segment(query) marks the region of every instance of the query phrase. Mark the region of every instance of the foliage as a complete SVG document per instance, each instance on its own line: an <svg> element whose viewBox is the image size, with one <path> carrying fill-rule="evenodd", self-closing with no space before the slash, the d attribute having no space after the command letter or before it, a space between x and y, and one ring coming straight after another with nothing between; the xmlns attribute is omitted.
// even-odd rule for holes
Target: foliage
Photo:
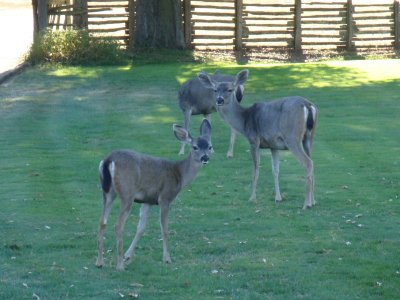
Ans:
<svg viewBox="0 0 400 300"><path fill-rule="evenodd" d="M73 67L45 66L29 69L0 89L0 140L2 208L0 212L0 299L118 299L122 298L160 299L396 299L400 293L400 239L399 235L400 183L398 124L399 106L400 62L396 60L381 61L349 61L308 64L244 65L220 64L210 65L186 64L130 65L121 67ZM225 157L230 131L217 115L212 115L214 155L190 186L184 189L170 208L170 246L172 265L163 265L157 207L153 207L146 232L141 240L133 261L123 273L115 270L115 236L113 228L118 212L118 200L114 205L106 232L106 266L102 269L95 268L97 226L101 208L101 199L97 171L99 161L112 149L127 148L171 159L178 159L179 144L172 133L172 123L181 123L183 118L177 104L176 95L179 84L203 69L212 73L216 68L233 75L244 67L250 70L243 106L265 99L297 94L307 97L318 106L320 112L313 152L316 175L315 184L317 205L311 210L302 210L304 187L303 170L289 153L281 153L281 187L285 201L274 203L269 151L263 151L257 203L248 203L251 178L251 162L248 143L238 136L233 160ZM134 205L125 228L125 250L136 227L138 205ZM192 117L191 132L197 134L202 117Z"/></svg>
<svg viewBox="0 0 400 300"><path fill-rule="evenodd" d="M103 37L97 37L91 36L87 30L71 29L72 30L56 31L48 30L43 33L37 34L27 59L34 64L47 62L54 63L59 63L67 65L113 65L126 63L126 56L125 52L117 42Z"/></svg>

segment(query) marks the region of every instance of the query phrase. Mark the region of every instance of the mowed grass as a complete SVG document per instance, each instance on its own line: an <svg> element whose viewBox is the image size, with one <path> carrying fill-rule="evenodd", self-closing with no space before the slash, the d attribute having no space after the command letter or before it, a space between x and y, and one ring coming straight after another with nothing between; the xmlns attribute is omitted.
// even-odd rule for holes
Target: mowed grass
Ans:
<svg viewBox="0 0 400 300"><path fill-rule="evenodd" d="M400 294L400 166L399 103L400 60L388 60L269 65L231 65L165 64L117 67L46 67L29 69L0 88L1 199L0 222L0 299L107 299L135 298L144 299L397 299ZM115 235L113 229L120 203L115 201L106 232L106 265L101 269L95 268L97 226L101 210L101 192L98 181L98 163L111 149L128 148L154 155L177 160L179 145L172 132L172 123L183 123L176 97L179 85L202 69L212 72L217 68L224 73L234 74L243 68L251 70L243 104L290 95L302 95L319 107L319 119L313 150L316 204L312 210L301 210L304 199L304 171L290 153L282 152L280 181L284 199L282 203L274 203L269 151L263 151L257 203L249 203L251 175L251 160L247 142L242 136L238 138L233 159L225 158L230 130L215 113L212 117L214 155L192 183L183 190L171 207L170 220L170 248L172 264L163 265L157 207L153 207L147 230L140 242L134 259L124 272L116 271ZM138 205L134 206L125 228L125 249L130 243L136 228ZM191 133L197 137L201 116L192 118Z"/></svg>

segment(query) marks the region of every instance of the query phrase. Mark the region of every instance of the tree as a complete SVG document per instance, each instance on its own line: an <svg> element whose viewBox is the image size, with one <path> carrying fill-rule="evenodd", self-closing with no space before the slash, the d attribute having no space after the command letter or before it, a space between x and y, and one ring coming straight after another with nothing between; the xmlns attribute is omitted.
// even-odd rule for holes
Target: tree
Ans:
<svg viewBox="0 0 400 300"><path fill-rule="evenodd" d="M134 47L141 47L168 48L176 49L185 47L183 28L183 22L181 0L136 0L135 7L136 15L134 33ZM132 12L130 17L132 19Z"/></svg>

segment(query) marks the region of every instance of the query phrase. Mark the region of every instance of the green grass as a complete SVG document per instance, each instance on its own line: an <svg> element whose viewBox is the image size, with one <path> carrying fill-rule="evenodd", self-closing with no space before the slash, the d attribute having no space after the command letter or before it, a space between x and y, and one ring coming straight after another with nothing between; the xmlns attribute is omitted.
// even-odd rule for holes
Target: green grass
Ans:
<svg viewBox="0 0 400 300"><path fill-rule="evenodd" d="M133 298L136 294L141 299L396 299L400 293L400 170L399 108L400 60L265 65L255 64L240 66L229 64L159 64L119 67L34 67L0 88L1 199L0 222L0 299L32 299L38 296L42 299L108 299ZM115 236L113 230L119 204L115 202L106 235L106 266L102 269L95 268L97 226L101 208L101 194L97 174L98 162L113 148L127 148L176 160L179 145L172 132L172 123L182 123L182 117L177 105L176 95L179 84L202 69L233 74L246 67L251 71L243 104L248 105L256 101L295 94L307 97L318 106L320 114L313 151L317 205L311 210L302 210L304 190L303 170L288 152L281 155L281 187L285 201L274 204L269 151L263 152L257 204L249 203L251 172L251 161L247 143L243 137L238 138L233 159L225 159L230 131L217 115L213 115L213 144L216 151L208 165L202 169L195 181L182 191L172 206L170 217L170 239L171 265L163 265L157 207L153 208L148 227L133 261L123 273L115 270ZM138 208L136 204L125 228L125 248L129 244L136 226ZM197 135L201 117L193 117L192 134Z"/></svg>

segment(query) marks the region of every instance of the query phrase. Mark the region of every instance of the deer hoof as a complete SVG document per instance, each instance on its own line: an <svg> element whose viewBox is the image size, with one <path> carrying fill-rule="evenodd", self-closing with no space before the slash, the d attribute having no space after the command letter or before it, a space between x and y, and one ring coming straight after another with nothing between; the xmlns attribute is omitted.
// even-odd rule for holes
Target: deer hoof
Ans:
<svg viewBox="0 0 400 300"><path fill-rule="evenodd" d="M102 268L104 264L104 262L103 261L98 259L95 264L97 268Z"/></svg>
<svg viewBox="0 0 400 300"><path fill-rule="evenodd" d="M168 254L168 256L163 258L163 262L167 264L170 264L171 262L171 258L169 256Z"/></svg>
<svg viewBox="0 0 400 300"><path fill-rule="evenodd" d="M256 203L257 202L256 197L257 196L252 196L249 198L249 202Z"/></svg>

